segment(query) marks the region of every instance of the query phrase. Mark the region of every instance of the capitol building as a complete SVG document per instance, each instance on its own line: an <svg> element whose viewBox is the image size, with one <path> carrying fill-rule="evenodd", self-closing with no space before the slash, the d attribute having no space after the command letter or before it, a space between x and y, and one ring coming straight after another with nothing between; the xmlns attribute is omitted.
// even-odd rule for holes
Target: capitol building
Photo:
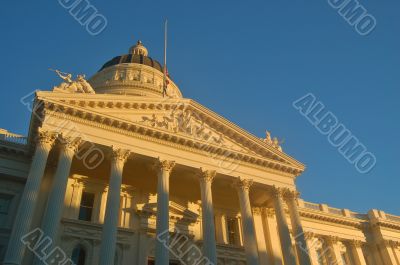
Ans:
<svg viewBox="0 0 400 265"><path fill-rule="evenodd" d="M151 57L143 44L139 42L122 55L115 57L104 64L96 74L86 80L84 75L75 76L55 70L62 83L46 91L36 91L20 100L32 113L27 136L18 135L0 128L0 263L7 265L55 264L72 265L246 265L400 265L400 217L374 209L365 214L302 200L296 187L296 180L305 169L305 165L284 152L278 140L269 134L260 139L197 102L185 97L161 64Z"/></svg>

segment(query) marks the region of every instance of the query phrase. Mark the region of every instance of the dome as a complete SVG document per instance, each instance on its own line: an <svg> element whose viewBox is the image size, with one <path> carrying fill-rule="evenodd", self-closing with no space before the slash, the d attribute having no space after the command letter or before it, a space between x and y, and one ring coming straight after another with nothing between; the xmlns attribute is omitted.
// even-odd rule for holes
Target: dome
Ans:
<svg viewBox="0 0 400 265"><path fill-rule="evenodd" d="M129 63L133 63L146 65L154 68L160 71L161 72L163 72L163 68L161 64L157 61L148 56L148 52L147 48L143 45L141 41L139 40L136 45L132 46L129 50L129 54L128 54L117 56L105 63L99 71L100 71L108 67L119 64Z"/></svg>
<svg viewBox="0 0 400 265"><path fill-rule="evenodd" d="M161 72L163 72L162 67L162 65L157 61L147 56L135 54L125 54L127 55L123 55L117 56L105 63L99 71L99 72L108 67L120 64L133 63L145 65L149 66L156 69Z"/></svg>
<svg viewBox="0 0 400 265"><path fill-rule="evenodd" d="M135 45L130 48L128 54L117 56L105 63L101 68L89 81L96 93L117 94L121 94L152 97L164 97L164 79L163 66L157 61L148 56L148 51L141 41L138 41ZM182 94L177 86L168 75L166 94L168 97L181 98Z"/></svg>

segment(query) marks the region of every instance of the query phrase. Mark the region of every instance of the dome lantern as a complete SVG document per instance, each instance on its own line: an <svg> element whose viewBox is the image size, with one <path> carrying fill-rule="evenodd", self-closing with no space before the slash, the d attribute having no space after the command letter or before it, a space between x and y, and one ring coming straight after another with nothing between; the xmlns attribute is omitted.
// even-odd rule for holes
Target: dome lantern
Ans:
<svg viewBox="0 0 400 265"><path fill-rule="evenodd" d="M140 40L138 40L136 45L132 46L129 50L130 55L131 54L138 55L148 56L148 51L146 47L144 46Z"/></svg>

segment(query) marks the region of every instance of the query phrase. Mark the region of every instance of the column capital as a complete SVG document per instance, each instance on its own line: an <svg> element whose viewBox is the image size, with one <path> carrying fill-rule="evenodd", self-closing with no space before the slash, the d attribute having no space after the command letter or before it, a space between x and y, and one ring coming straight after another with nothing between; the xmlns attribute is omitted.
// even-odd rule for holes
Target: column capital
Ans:
<svg viewBox="0 0 400 265"><path fill-rule="evenodd" d="M58 136L58 134L44 129L43 128L39 128L38 130L38 134L36 140L37 143L41 145L43 145L50 149L54 144Z"/></svg>
<svg viewBox="0 0 400 265"><path fill-rule="evenodd" d="M123 149L112 146L112 151L111 155L112 161L120 163L124 163L126 162L128 158L131 153L129 150L125 149Z"/></svg>
<svg viewBox="0 0 400 265"><path fill-rule="evenodd" d="M284 196L285 192L285 188L279 187L278 187L274 185L272 188L272 194L274 197L275 198L281 198L281 200Z"/></svg>
<svg viewBox="0 0 400 265"><path fill-rule="evenodd" d="M263 208L263 214L264 212L265 216L270 217L274 217L275 215L275 210L272 208Z"/></svg>
<svg viewBox="0 0 400 265"><path fill-rule="evenodd" d="M317 238L316 234L313 232L306 231L308 232L304 232L304 236L306 240L311 240Z"/></svg>
<svg viewBox="0 0 400 265"><path fill-rule="evenodd" d="M363 242L360 240L350 240L349 242L351 246L357 247L361 247L363 246Z"/></svg>
<svg viewBox="0 0 400 265"><path fill-rule="evenodd" d="M249 179L243 179L240 177L239 177L235 179L233 183L233 187L234 187L239 190L249 191L250 188L253 184L253 180Z"/></svg>
<svg viewBox="0 0 400 265"><path fill-rule="evenodd" d="M383 240L383 241L386 246L390 246L391 247L396 248L400 247L400 242L392 240Z"/></svg>
<svg viewBox="0 0 400 265"><path fill-rule="evenodd" d="M58 141L61 146L64 150L73 152L74 153L78 150L79 146L82 142L81 138L77 137L69 137L62 134L59 134L58 137Z"/></svg>
<svg viewBox="0 0 400 265"><path fill-rule="evenodd" d="M253 214L256 215L261 215L263 210L261 207L253 207L252 210Z"/></svg>
<svg viewBox="0 0 400 265"><path fill-rule="evenodd" d="M200 179L206 182L210 182L212 183L216 175L216 171L214 170L209 170L202 168L200 168L200 173L198 175Z"/></svg>
<svg viewBox="0 0 400 265"><path fill-rule="evenodd" d="M284 196L286 199L293 200L297 200L300 196L300 192L296 191L298 190L293 190L288 188L284 188Z"/></svg>
<svg viewBox="0 0 400 265"><path fill-rule="evenodd" d="M324 239L327 243L334 244L338 243L340 241L339 238L340 237L334 236L328 236L324 237Z"/></svg>
<svg viewBox="0 0 400 265"><path fill-rule="evenodd" d="M175 166L176 165L175 161L170 160L166 160L159 158L158 158L154 165L155 170L171 172Z"/></svg>

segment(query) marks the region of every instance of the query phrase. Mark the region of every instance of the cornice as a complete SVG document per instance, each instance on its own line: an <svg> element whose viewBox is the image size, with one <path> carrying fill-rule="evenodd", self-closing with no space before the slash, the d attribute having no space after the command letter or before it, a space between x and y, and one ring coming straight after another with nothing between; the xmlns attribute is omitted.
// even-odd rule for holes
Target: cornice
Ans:
<svg viewBox="0 0 400 265"><path fill-rule="evenodd" d="M376 226L392 229L396 230L400 230L400 223L398 222L391 221L386 219L379 218L373 225Z"/></svg>
<svg viewBox="0 0 400 265"><path fill-rule="evenodd" d="M315 220L333 223L337 224L341 224L346 226L350 226L358 228L363 228L367 222L362 220L358 220L356 219L343 216L336 215L329 213L303 208L299 208L299 212L301 217L310 218Z"/></svg>
<svg viewBox="0 0 400 265"><path fill-rule="evenodd" d="M263 157L271 157L276 160L283 162L294 168L298 171L296 175L298 175L305 169L304 165L285 153L279 151L243 129L214 112L205 107L193 100L189 99L176 99L170 98L166 99L137 97L132 96L103 94L89 95L79 95L78 99L75 94L65 95L64 93L44 92L38 92L38 98L60 104L61 102L74 107L78 106L82 107L89 106L93 108L124 109L130 110L134 109L145 110L169 110L178 103L183 104L190 110L195 110L204 121L217 128L225 135L239 143L243 143L247 148L255 151ZM57 101L51 100L56 99Z"/></svg>
<svg viewBox="0 0 400 265"><path fill-rule="evenodd" d="M198 153L210 153L201 149L205 145L210 148L211 153L222 156L225 152L234 153L238 164L251 165L252 167L264 170L266 169L271 172L294 177L300 173L300 169L279 161L264 157L251 155L219 146L205 141L195 140L191 137L180 134L174 134L170 132L142 124L136 123L95 111L95 109L87 109L82 106L70 105L66 103L46 99L44 114L58 117L64 119L68 116L68 119L81 123L105 129L119 133L132 136L150 141L167 144L176 148ZM123 106L123 102L112 102L113 106L119 107ZM104 101L102 107L108 106ZM53 110L62 110L62 113ZM136 101L137 106L141 106Z"/></svg>

